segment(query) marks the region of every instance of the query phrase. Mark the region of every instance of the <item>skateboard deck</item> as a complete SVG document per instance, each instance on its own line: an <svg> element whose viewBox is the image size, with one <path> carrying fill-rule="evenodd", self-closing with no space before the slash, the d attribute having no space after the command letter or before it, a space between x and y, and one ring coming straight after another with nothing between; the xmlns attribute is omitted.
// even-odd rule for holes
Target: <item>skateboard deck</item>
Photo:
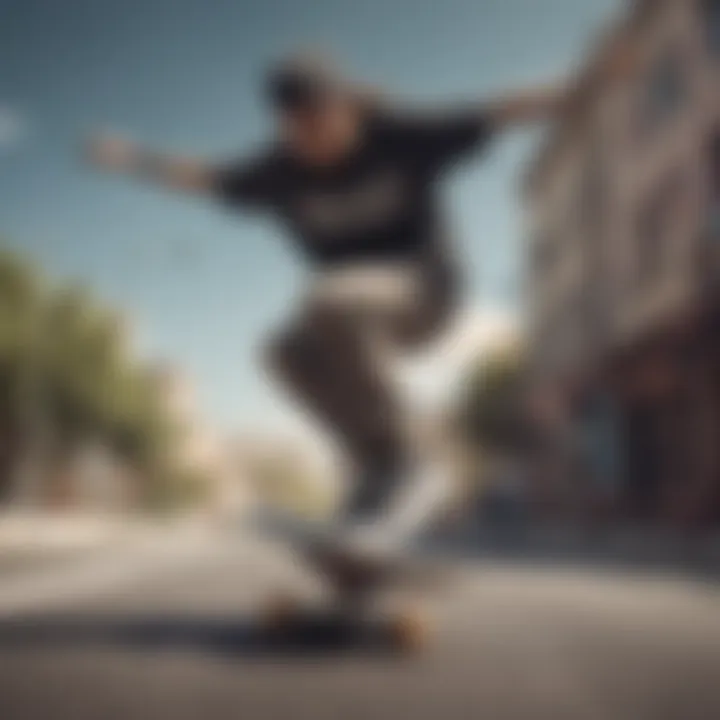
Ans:
<svg viewBox="0 0 720 720"><path fill-rule="evenodd" d="M417 653L425 647L431 628L430 618L424 607L419 604L407 604L390 612L360 613L348 610L350 606L304 601L291 594L277 593L266 598L261 606L259 615L261 636L273 645L305 650L310 648L341 649L358 647L387 650L405 655Z"/></svg>
<svg viewBox="0 0 720 720"><path fill-rule="evenodd" d="M272 525L271 534L284 540L305 565L321 579L329 592L324 601L306 602L289 592L279 592L267 599L262 609L263 625L277 637L304 637L315 639L322 637L356 641L366 641L403 651L415 651L424 645L430 628L429 617L420 596L440 585L445 578L442 564L405 543L371 551L347 538L343 532L292 518L276 519ZM386 594L405 595L405 600L380 614L374 601Z"/></svg>

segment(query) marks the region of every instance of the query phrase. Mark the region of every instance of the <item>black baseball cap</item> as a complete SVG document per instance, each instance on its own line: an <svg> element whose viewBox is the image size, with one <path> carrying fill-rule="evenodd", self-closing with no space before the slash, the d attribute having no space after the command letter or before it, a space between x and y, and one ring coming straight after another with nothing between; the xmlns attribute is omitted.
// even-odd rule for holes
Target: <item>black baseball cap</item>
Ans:
<svg viewBox="0 0 720 720"><path fill-rule="evenodd" d="M345 93L347 89L346 84L335 69L327 60L316 57L297 56L283 60L271 67L265 78L265 95L271 106L282 111L293 111L314 109L320 106L329 98Z"/></svg>

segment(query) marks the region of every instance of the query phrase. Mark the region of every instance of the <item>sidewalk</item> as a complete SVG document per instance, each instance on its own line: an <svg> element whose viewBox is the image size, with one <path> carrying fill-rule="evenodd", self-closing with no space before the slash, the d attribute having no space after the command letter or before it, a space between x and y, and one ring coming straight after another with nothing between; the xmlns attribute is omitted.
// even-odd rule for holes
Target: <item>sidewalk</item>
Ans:
<svg viewBox="0 0 720 720"><path fill-rule="evenodd" d="M205 524L191 518L157 520L139 517L78 514L19 513L0 515L0 615L75 602L79 599L105 594L128 587L132 583L160 573L174 572L190 566L206 565L220 555L227 544Z"/></svg>
<svg viewBox="0 0 720 720"><path fill-rule="evenodd" d="M52 513L32 511L14 511L0 514L0 558L22 555L65 553L92 548L114 539L127 528L128 520L117 517L74 513Z"/></svg>
<svg viewBox="0 0 720 720"><path fill-rule="evenodd" d="M699 536L685 535L665 530L627 525L618 525L595 529L580 525L545 524L537 522L500 524L481 520L455 533L451 531L441 535L441 542L457 549L460 553L483 558L522 562L623 567L630 569L687 573L720 579L720 531Z"/></svg>
<svg viewBox="0 0 720 720"><path fill-rule="evenodd" d="M207 528L203 522L193 518L157 518L109 513L26 511L14 511L0 512L0 578L10 573L16 574L26 568L30 569L88 556L114 548L134 549L184 544L196 534L205 532Z"/></svg>

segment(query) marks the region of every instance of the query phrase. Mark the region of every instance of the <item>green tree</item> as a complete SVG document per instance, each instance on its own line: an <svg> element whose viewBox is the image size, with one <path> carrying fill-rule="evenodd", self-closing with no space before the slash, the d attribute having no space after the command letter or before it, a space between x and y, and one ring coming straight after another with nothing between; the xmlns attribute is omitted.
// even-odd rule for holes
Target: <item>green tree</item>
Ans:
<svg viewBox="0 0 720 720"><path fill-rule="evenodd" d="M29 387L28 378L28 368L32 355L31 351L37 334L38 320L42 312L42 281L34 268L4 250L0 254L0 501L10 495L13 472L23 440L23 430L28 424L27 412Z"/></svg>
<svg viewBox="0 0 720 720"><path fill-rule="evenodd" d="M457 404L457 420L463 436L473 445L489 453L499 453L518 450L527 439L529 430L525 406L524 359L522 350L518 345L495 352L484 358L473 367L462 387L461 395Z"/></svg>
<svg viewBox="0 0 720 720"><path fill-rule="evenodd" d="M50 286L30 263L4 251L0 256L0 495L6 499L12 494L16 470L25 456L44 462L45 477L62 476L63 467L82 443L88 439L109 445L145 479L146 486L141 494L154 495L148 485L166 483L171 473L172 443L176 436L151 374L131 356L126 345L121 317L104 306L86 289L75 285Z"/></svg>

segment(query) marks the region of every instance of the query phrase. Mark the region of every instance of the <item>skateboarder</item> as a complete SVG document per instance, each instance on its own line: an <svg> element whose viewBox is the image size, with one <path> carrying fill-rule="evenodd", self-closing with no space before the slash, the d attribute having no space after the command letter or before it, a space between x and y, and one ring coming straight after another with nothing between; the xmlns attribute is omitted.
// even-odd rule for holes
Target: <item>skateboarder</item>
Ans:
<svg viewBox="0 0 720 720"><path fill-rule="evenodd" d="M269 70L263 90L276 120L277 135L252 158L218 165L154 153L117 137L99 136L89 144L89 156L96 165L183 191L218 198L237 208L264 211L280 219L308 262L310 275L305 298L294 308L290 321L267 342L266 363L297 398L334 435L351 461L354 476L345 509L349 519L374 518L398 485L414 476L416 460L411 452L406 421L386 377L387 354L408 352L435 337L445 326L461 299L458 263L452 251L438 195L441 184L458 162L478 154L495 134L508 128L551 118L561 110L566 96L564 88L537 89L454 109L428 112L395 107L353 85L326 62L307 57L287 59Z"/></svg>

